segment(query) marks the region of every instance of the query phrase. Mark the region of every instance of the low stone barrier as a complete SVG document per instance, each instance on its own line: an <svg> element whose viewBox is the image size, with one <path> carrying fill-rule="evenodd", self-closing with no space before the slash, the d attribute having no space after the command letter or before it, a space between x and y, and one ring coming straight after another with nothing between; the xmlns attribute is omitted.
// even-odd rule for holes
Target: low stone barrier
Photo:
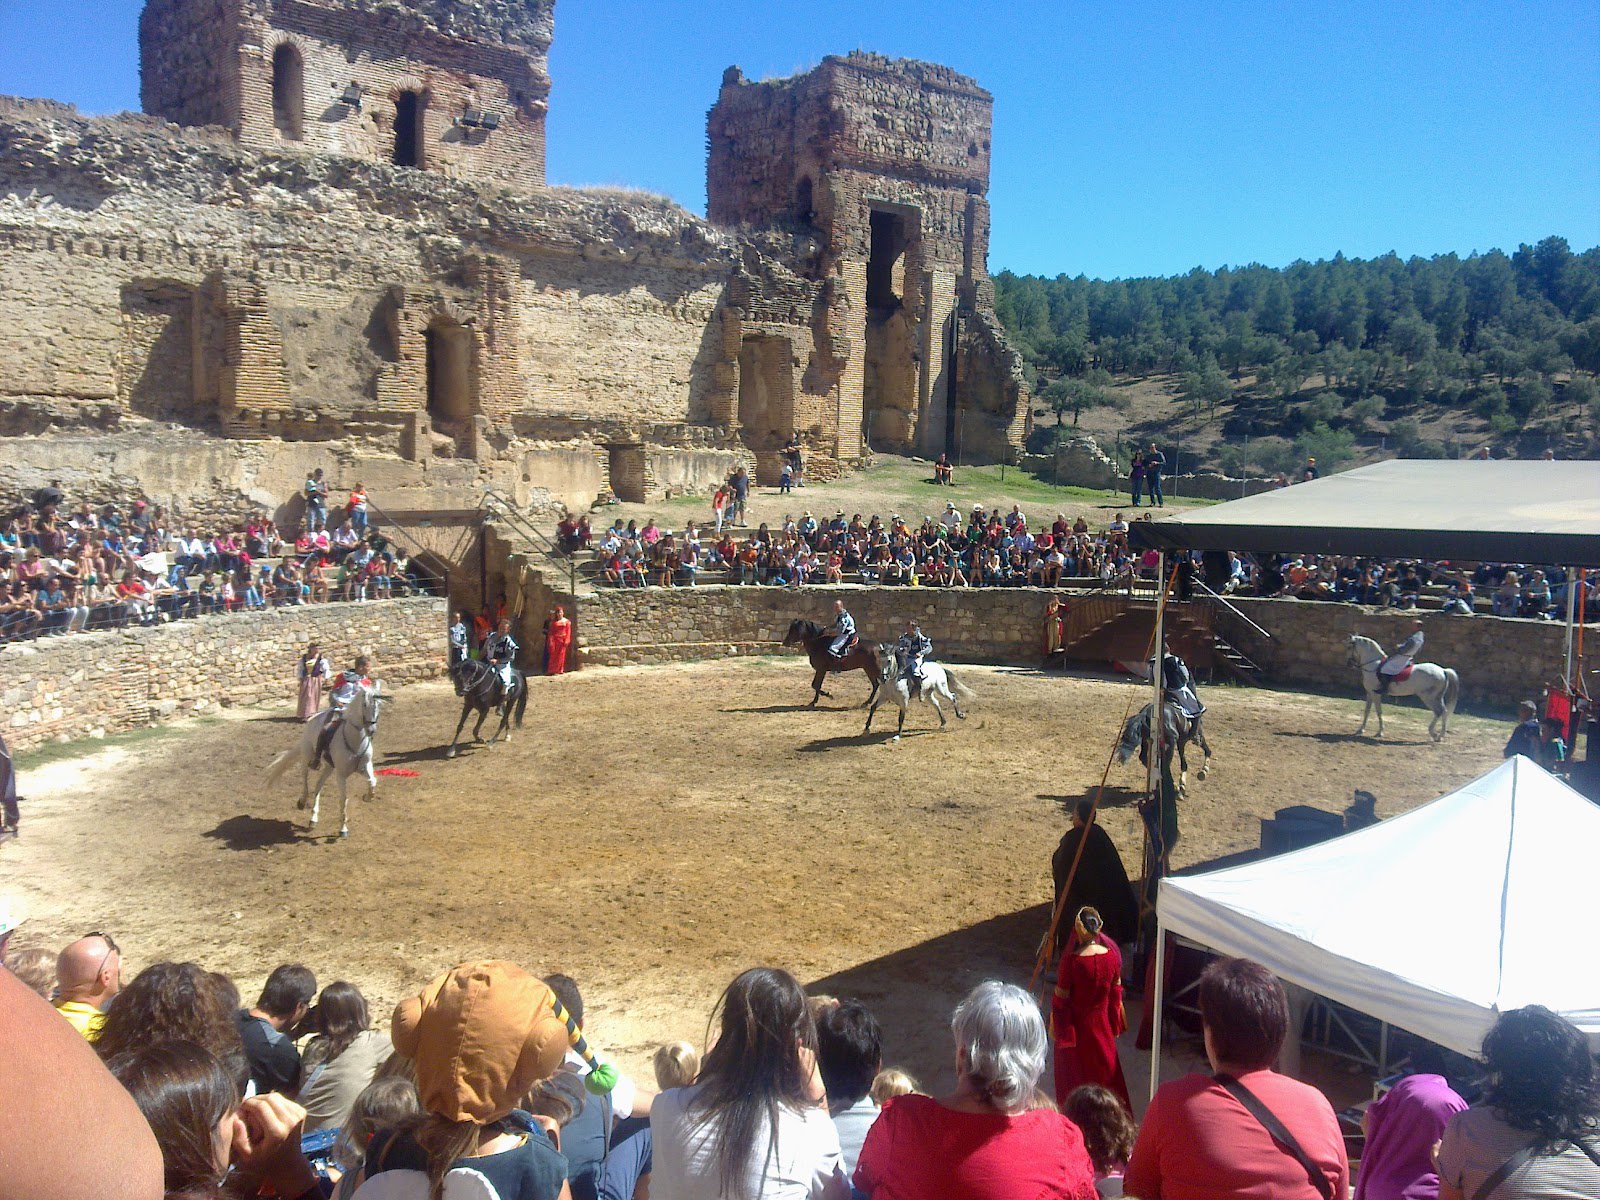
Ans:
<svg viewBox="0 0 1600 1200"><path fill-rule="evenodd" d="M844 598L864 639L894 641L908 618L918 619L945 660L1035 666L1041 659L1044 613L1050 592L1039 589L946 589L849 586L788 588L714 585L693 588L605 589L579 600L577 620L582 662L598 665L634 665L783 651L779 644L793 619L803 617L821 623L831 620L833 599ZM1265 669L1268 683L1358 694L1357 672L1347 664L1349 635L1359 632L1391 647L1404 639L1415 613L1376 611L1348 605L1287 600L1239 599L1236 607L1273 636L1266 639L1226 612L1217 616L1216 629ZM1499 709L1510 707L1562 673L1563 633L1560 623L1427 614L1425 659L1459 670L1464 699ZM1154 607L1147 601L1131 602L1148 612Z"/></svg>
<svg viewBox="0 0 1600 1200"><path fill-rule="evenodd" d="M316 640L338 668L359 652L373 656L377 676L392 684L438 675L444 669L445 601L433 597L365 603L344 603L276 609L263 613L203 617L162 626L53 637L0 647L0 728L14 751L47 742L108 734L211 711L220 705L243 705L294 697L298 654Z"/></svg>

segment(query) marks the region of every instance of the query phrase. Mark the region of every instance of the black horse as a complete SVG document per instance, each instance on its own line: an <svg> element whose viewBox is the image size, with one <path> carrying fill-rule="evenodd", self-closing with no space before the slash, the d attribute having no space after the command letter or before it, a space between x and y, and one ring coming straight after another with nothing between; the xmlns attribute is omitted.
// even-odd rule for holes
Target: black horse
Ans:
<svg viewBox="0 0 1600 1200"><path fill-rule="evenodd" d="M827 674L861 670L867 674L871 684L871 691L867 699L868 705L877 696L883 675L882 662L876 647L868 642L858 641L847 649L843 657L835 658L828 649L835 635L809 620L798 619L793 621L783 641L784 646L799 644L804 647L815 673L812 685L815 693L810 707L815 707L821 697L832 695L823 691L822 685Z"/></svg>
<svg viewBox="0 0 1600 1200"><path fill-rule="evenodd" d="M479 714L473 733L473 741L481 741L481 731L490 710L498 711L501 723L487 744L493 746L504 734L506 741L511 741L510 724L514 716L516 728L521 728L527 701L527 688L524 674L513 666L510 670L511 682L509 689L502 686L498 669L479 660L467 659L453 667L450 673L458 694L463 697L463 707L460 719L446 757L453 758L457 755L457 743L470 713L475 709Z"/></svg>

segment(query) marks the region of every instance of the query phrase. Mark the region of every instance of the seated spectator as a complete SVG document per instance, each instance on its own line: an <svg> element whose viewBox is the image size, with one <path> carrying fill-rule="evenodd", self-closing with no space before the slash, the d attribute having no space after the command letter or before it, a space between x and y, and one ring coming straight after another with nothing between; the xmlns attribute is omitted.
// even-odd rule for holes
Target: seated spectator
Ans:
<svg viewBox="0 0 1600 1200"><path fill-rule="evenodd" d="M389 1038L372 1029L366 1001L354 985L340 980L323 989L306 1022L315 1032L302 1055L306 1081L300 1090L299 1101L306 1111L306 1131L341 1127L352 1105L393 1052Z"/></svg>
<svg viewBox="0 0 1600 1200"><path fill-rule="evenodd" d="M1121 1098L1107 1088L1087 1083L1068 1094L1062 1111L1082 1132L1095 1174L1097 1192L1102 1197L1119 1197L1124 1195L1122 1179L1136 1136L1136 1128Z"/></svg>
<svg viewBox="0 0 1600 1200"><path fill-rule="evenodd" d="M1472 1200L1489 1194L1497 1200L1600 1196L1600 1077L1583 1033L1562 1017L1541 1006L1529 1006L1502 1014L1483 1041L1483 1061L1489 1073L1488 1089L1479 1104L1450 1118L1436 1153L1440 1200Z"/></svg>
<svg viewBox="0 0 1600 1200"><path fill-rule="evenodd" d="M241 1093L249 1079L249 1068L233 1017L238 995L227 977L210 974L195 963L161 962L145 968L110 1003L96 1048L105 1059L166 1041L194 1042L213 1055L235 1078Z"/></svg>
<svg viewBox="0 0 1600 1200"><path fill-rule="evenodd" d="M1094 1200L1094 1172L1080 1131L1052 1108L1035 1106L1037 1083L1045 1067L1046 1033L1037 1003L1020 987L991 981L977 986L957 1008L951 1022L956 1052L957 1090L941 1099L909 1094L890 1103L868 1133L854 1177L856 1187L873 1200L1013 1200L1021 1196Z"/></svg>
<svg viewBox="0 0 1600 1200"><path fill-rule="evenodd" d="M1563 723L1558 717L1544 716L1539 723L1539 740L1537 748L1537 761L1545 770L1553 773L1565 771L1568 754L1566 743L1562 735Z"/></svg>
<svg viewBox="0 0 1600 1200"><path fill-rule="evenodd" d="M234 1082L216 1058L193 1042L170 1041L116 1055L106 1065L131 1095L148 1122L161 1149L168 1198L187 1200L222 1200L230 1194L267 1194L285 1200L321 1200L319 1181L299 1147L304 1111L282 1096L253 1097L242 1102Z"/></svg>
<svg viewBox="0 0 1600 1200"><path fill-rule="evenodd" d="M249 1065L250 1078L258 1093L281 1092L291 1096L297 1093L302 1083L302 1059L289 1033L307 1014L316 991L315 975L305 966L286 964L273 969L254 1008L238 1012L236 1021Z"/></svg>
<svg viewBox="0 0 1600 1200"><path fill-rule="evenodd" d="M698 1075L700 1067L700 1055L689 1042L679 1041L666 1044L658 1048L652 1059L655 1078L658 1092L692 1085Z"/></svg>
<svg viewBox="0 0 1600 1200"><path fill-rule="evenodd" d="M1318 1090L1272 1071L1288 1031L1289 1009L1282 984L1258 962L1235 958L1215 960L1202 975L1199 992L1204 1040L1213 1075L1192 1074L1161 1086L1150 1103L1133 1149L1124 1184L1127 1194L1138 1197L1259 1195L1281 1200L1333 1200L1348 1195L1349 1168L1339 1123L1327 1099ZM1248 1105L1258 1105L1283 1125L1301 1151L1279 1143Z"/></svg>
<svg viewBox="0 0 1600 1200"><path fill-rule="evenodd" d="M1508 571L1500 586L1492 595L1491 601L1493 615L1504 617L1517 617L1520 613L1522 596L1519 575L1514 571Z"/></svg>
<svg viewBox="0 0 1600 1200"><path fill-rule="evenodd" d="M391 1133L413 1123L422 1114L415 1085L409 1078L391 1077L376 1078L355 1100L341 1128L330 1157L340 1177L336 1196L343 1200L353 1195L357 1176L365 1162L368 1147L379 1133Z"/></svg>
<svg viewBox="0 0 1600 1200"><path fill-rule="evenodd" d="M82 1037L9 972L0 971L0 1011L5 1015L0 1044L0 1196L25 1200L157 1200L164 1195L161 1149L132 1098L107 1071Z"/></svg>
<svg viewBox="0 0 1600 1200"><path fill-rule="evenodd" d="M105 1022L105 1010L122 988L120 951L113 939L103 933L92 933L71 943L60 952L56 962L57 994L54 1006L91 1044L99 1040Z"/></svg>
<svg viewBox="0 0 1600 1200"><path fill-rule="evenodd" d="M631 1116L644 1117L650 1114L654 1093L640 1087L627 1075L619 1073L609 1093L615 1112L615 1120L620 1121ZM550 974L541 981L549 988L578 1026L583 1029L591 1047L595 1043L585 1022L587 1014L581 993L576 982L566 974ZM568 1049L565 1062L582 1077L588 1075L592 1064L573 1049Z"/></svg>
<svg viewBox="0 0 1600 1200"><path fill-rule="evenodd" d="M1436 1200L1439 1194L1439 1179L1432 1156L1451 1117L1469 1107L1440 1073L1421 1070L1402 1079L1366 1109L1362 1119L1365 1142L1357 1178L1354 1200L1385 1200L1391 1196L1409 1200Z"/></svg>
<svg viewBox="0 0 1600 1200"><path fill-rule="evenodd" d="M534 1085L559 1069L569 1039L566 1025L555 1017L549 988L512 963L488 961L462 965L434 979L420 994L398 1005L391 1024L395 1050L413 1062L423 1116L411 1125L374 1138L354 1187L357 1198L368 1181L383 1180L371 1193L389 1200L440 1200L447 1179L480 1177L500 1200L554 1200L568 1195L566 1161L526 1114L512 1111Z"/></svg>
<svg viewBox="0 0 1600 1200"><path fill-rule="evenodd" d="M56 965L57 955L43 948L12 947L7 945L4 955L4 967L21 982L47 1002L53 999L56 986Z"/></svg>
<svg viewBox="0 0 1600 1200"><path fill-rule="evenodd" d="M852 1173L869 1129L879 1115L879 1104L870 1097L871 1086L882 1065L880 1024L860 1001L848 1000L827 1007L816 1019L818 1043L817 1062L828 1101L828 1110L839 1136L845 1173Z"/></svg>
<svg viewBox="0 0 1600 1200"><path fill-rule="evenodd" d="M920 1091L914 1078L899 1068L889 1068L880 1071L875 1077L869 1092L871 1099L881 1108L894 1098Z"/></svg>
<svg viewBox="0 0 1600 1200"><path fill-rule="evenodd" d="M838 1135L822 1104L823 1094L815 1063L817 1036L803 991L789 974L772 968L755 968L738 976L719 1000L720 1030L695 1085L666 1092L657 1097L650 1117L655 1154L650 1188L653 1200L790 1200L846 1200L850 1191L841 1166Z"/></svg>

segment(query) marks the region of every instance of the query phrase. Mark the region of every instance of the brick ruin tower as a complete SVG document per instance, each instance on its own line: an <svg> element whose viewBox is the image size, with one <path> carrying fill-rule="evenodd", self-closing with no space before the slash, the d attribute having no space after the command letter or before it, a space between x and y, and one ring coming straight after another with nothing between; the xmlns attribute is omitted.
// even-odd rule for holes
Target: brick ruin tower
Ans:
<svg viewBox="0 0 1600 1200"><path fill-rule="evenodd" d="M821 66L793 78L754 83L730 67L708 121L708 215L715 224L791 231L799 248L814 244L811 275L831 286L837 373L838 458L847 461L870 449L932 456L945 451L969 461L996 461L1014 450L1025 435L1029 408L1018 361L993 316L992 284L987 273L992 96L971 79L939 65L858 52L824 59ZM861 431L852 447L845 431Z"/></svg>
<svg viewBox="0 0 1600 1200"><path fill-rule="evenodd" d="M292 149L433 170L456 178L541 186L545 179L545 126L550 84L547 62L555 22L553 0L197 0L147 0L140 24L142 97L144 111L185 126L221 125L248 148Z"/></svg>

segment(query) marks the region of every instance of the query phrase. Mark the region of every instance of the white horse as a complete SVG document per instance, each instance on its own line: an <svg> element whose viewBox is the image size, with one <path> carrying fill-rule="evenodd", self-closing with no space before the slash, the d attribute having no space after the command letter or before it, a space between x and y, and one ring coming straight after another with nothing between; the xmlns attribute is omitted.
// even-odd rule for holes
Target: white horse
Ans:
<svg viewBox="0 0 1600 1200"><path fill-rule="evenodd" d="M266 775L266 784L272 784L293 764L298 763L302 770L302 794L296 806L300 809L311 808L310 827L314 829L318 821L322 789L329 775L336 772L340 791L341 821L339 837L348 837L348 780L358 771L366 777L366 799L371 801L375 796L376 780L373 770L374 740L383 706L393 698L382 692L382 681L375 681L370 688L360 686L345 709L342 723L329 746L330 765L323 767L317 778L314 792L311 786L311 772L319 736L335 714L327 708L303 724L299 745L278 755L269 766Z"/></svg>
<svg viewBox="0 0 1600 1200"><path fill-rule="evenodd" d="M1429 725L1429 735L1435 741L1441 741L1447 731L1449 718L1457 706L1460 692L1459 676L1455 670L1428 663L1416 663L1406 679L1391 681L1386 695L1393 697L1415 696L1434 714ZM1364 732L1369 715L1377 709L1377 736L1383 737L1382 708L1386 694L1381 692L1378 668L1388 656L1378 642L1360 635L1350 635L1347 665L1360 667L1366 703L1358 736Z"/></svg>
<svg viewBox="0 0 1600 1200"><path fill-rule="evenodd" d="M878 649L879 659L883 664L880 685L875 692L868 711L864 733L869 733L877 707L887 698L892 698L899 707L898 725L893 740L900 740L908 707L913 700L925 700L933 706L939 717L941 730L947 727L947 721L939 700L941 696L949 700L958 719L965 719L958 697L972 697L976 694L938 663L923 663L920 684L914 688L903 675L900 656L896 646L880 645Z"/></svg>

